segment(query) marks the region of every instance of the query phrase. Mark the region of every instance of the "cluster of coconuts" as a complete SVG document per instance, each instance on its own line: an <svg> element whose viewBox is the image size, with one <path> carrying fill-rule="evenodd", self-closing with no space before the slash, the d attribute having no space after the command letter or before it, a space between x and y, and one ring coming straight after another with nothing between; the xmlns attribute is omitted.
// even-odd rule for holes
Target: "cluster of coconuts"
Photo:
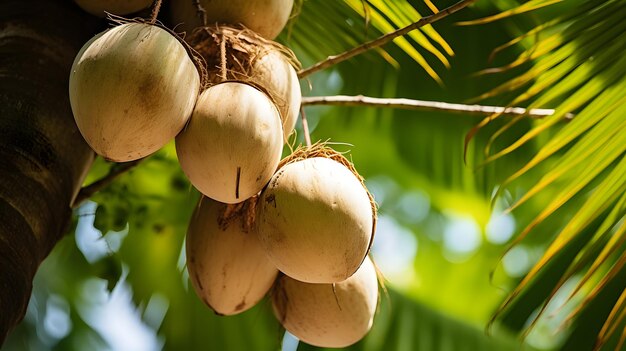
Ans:
<svg viewBox="0 0 626 351"><path fill-rule="evenodd" d="M206 197L201 198L189 224L186 242L187 265L194 290L207 306L220 315L234 315L245 311L257 304L269 291L275 315L287 330L304 342L321 347L346 347L360 340L371 328L378 300L378 279L373 263L367 254L373 239L375 212L369 194L343 156L338 154L326 155L330 150L319 146L310 149L296 149L297 156L288 156L259 195L239 204L225 204Z"/></svg>
<svg viewBox="0 0 626 351"><path fill-rule="evenodd" d="M133 161L150 155L174 139L180 165L190 181L203 195L190 221L186 243L188 268L195 293L219 315L231 315L250 309L270 291L274 313L286 329L305 342L322 347L345 347L361 339L371 328L378 299L378 282L373 263L367 255L373 239L376 211L370 195L352 165L341 155L322 146L298 150L284 161L280 161L283 145L295 127L301 95L293 58L285 55L289 50L272 41L284 27L293 6L293 0L200 0L208 23L220 23L202 28L194 0L171 0L172 21L194 32L184 42L166 28L143 22L126 22L98 34L83 46L72 65L69 89L71 107L80 132L95 152L109 160L118 162ZM99 15L105 11L121 15L148 7L152 1L75 0L86 11ZM192 53L201 54L206 66L200 68Z"/></svg>

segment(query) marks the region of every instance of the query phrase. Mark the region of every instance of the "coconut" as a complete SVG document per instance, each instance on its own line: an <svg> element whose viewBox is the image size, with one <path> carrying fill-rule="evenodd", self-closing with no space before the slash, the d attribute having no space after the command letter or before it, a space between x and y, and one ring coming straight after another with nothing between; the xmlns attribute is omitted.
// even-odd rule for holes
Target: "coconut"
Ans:
<svg viewBox="0 0 626 351"><path fill-rule="evenodd" d="M297 73L292 65L279 50L271 50L254 61L250 76L251 80L256 83L267 88L276 98L281 115L285 141L293 131L298 117L302 97Z"/></svg>
<svg viewBox="0 0 626 351"><path fill-rule="evenodd" d="M268 186L263 192L258 204L257 222L260 238L271 260L283 273L297 280L312 283L332 283L345 280L357 270L367 253L373 237L374 217L371 200L368 193L357 176L344 165L334 160L322 157L314 157L286 164L272 177Z"/></svg>
<svg viewBox="0 0 626 351"><path fill-rule="evenodd" d="M176 149L181 167L192 183L200 192L215 200L226 203L239 203L255 195L267 184L279 163L282 150L282 127L278 111L266 94L247 84L236 82L227 82L209 87L200 96L189 124L176 138Z"/></svg>
<svg viewBox="0 0 626 351"><path fill-rule="evenodd" d="M200 0L199 2L205 11L207 21L206 25L223 24L242 24L267 39L274 39L282 30L286 24L293 6L293 0ZM202 20L193 1L189 0L171 1L172 24L180 24L180 29L186 31L190 31L197 27L203 25Z"/></svg>
<svg viewBox="0 0 626 351"><path fill-rule="evenodd" d="M272 296L273 307L274 313L286 330L301 340L312 345L320 347L336 348L345 347L355 343L364 337L372 326L378 300L378 292L377 275L371 259L367 258L357 272L345 281L334 284L313 284L301 282L286 276L281 276L276 283Z"/></svg>
<svg viewBox="0 0 626 351"><path fill-rule="evenodd" d="M277 269L271 264L260 244L256 233L247 223L244 208L229 215L228 206L204 197L199 203L191 219L188 230L186 240L187 265L192 284L198 296L212 309L220 315L233 315L244 311L254 306L270 289L278 273Z"/></svg>
<svg viewBox="0 0 626 351"><path fill-rule="evenodd" d="M269 94L279 110L283 124L284 140L293 132L301 104L301 94L299 82L296 70L300 65L294 53L288 48L278 43L263 38L248 29L224 25L213 27L204 27L195 31L186 39L207 62L209 80L214 83L219 83L226 79L248 82L256 86L261 86Z"/></svg>
<svg viewBox="0 0 626 351"><path fill-rule="evenodd" d="M118 15L124 15L136 12L147 8L152 4L152 0L74 0L83 10L97 16L103 17L106 15L104 11Z"/></svg>
<svg viewBox="0 0 626 351"><path fill-rule="evenodd" d="M185 48L176 38L165 30L148 24L128 23L113 28L98 35L85 44L75 59L71 70L69 87L71 107L80 132L94 151L107 159L120 162L139 159L156 151L176 136L184 126L192 112L200 86L200 77Z"/></svg>

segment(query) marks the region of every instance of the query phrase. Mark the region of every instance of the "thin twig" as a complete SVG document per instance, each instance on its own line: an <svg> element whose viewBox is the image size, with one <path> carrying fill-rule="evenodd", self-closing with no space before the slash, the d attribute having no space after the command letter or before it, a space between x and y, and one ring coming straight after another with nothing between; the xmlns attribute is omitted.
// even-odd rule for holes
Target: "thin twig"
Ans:
<svg viewBox="0 0 626 351"><path fill-rule="evenodd" d="M387 34L337 55L327 57L326 59L298 72L298 77L303 78L315 72L322 70L338 63L349 59L367 51L381 46L420 27L430 24L448 16L453 13L458 11L476 1L477 0L463 0L439 12L429 16L423 17L419 20L407 26Z"/></svg>
<svg viewBox="0 0 626 351"><path fill-rule="evenodd" d="M154 0L153 2L151 14L150 18L150 22L151 24L155 24L161 7L162 1L163 0Z"/></svg>
<svg viewBox="0 0 626 351"><path fill-rule="evenodd" d="M227 61L226 54L226 39L225 35L221 34L220 45L220 52L221 58L220 56L221 61L220 72L222 81L226 81L227 79L227 64L226 59Z"/></svg>
<svg viewBox="0 0 626 351"><path fill-rule="evenodd" d="M114 164L106 175L102 178L94 182L89 185L82 188L77 195L72 205L72 208L76 208L96 193L104 188L115 180L119 176L133 168L140 163L144 158L137 160L118 164Z"/></svg>
<svg viewBox="0 0 626 351"><path fill-rule="evenodd" d="M303 127L304 137L307 147L311 147L312 144L309 130L308 123L305 112L303 108L304 104L302 104L300 109L301 119Z"/></svg>
<svg viewBox="0 0 626 351"><path fill-rule="evenodd" d="M542 118L553 115L556 111L553 109L534 109L528 110L521 107L510 107L460 104L435 101L428 101L399 98L377 98L364 96L360 95L356 96L348 96L339 95L335 96L302 97L302 106L326 105L345 106L361 106L384 107L409 110L452 112L476 115L486 115L495 114L516 115L520 116L525 115L532 118ZM566 113L564 119L570 119L574 118L573 113Z"/></svg>

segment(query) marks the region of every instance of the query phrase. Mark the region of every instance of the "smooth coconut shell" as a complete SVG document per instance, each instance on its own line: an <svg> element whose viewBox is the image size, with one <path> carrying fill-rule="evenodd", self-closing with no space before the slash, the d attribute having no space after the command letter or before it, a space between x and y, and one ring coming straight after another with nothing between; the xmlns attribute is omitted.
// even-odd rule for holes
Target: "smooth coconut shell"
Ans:
<svg viewBox="0 0 626 351"><path fill-rule="evenodd" d="M139 11L147 8L152 4L152 0L74 0L83 10L99 17L105 17L105 11L117 15L125 15Z"/></svg>
<svg viewBox="0 0 626 351"><path fill-rule="evenodd" d="M225 24L242 24L267 39L275 39L287 23L293 6L294 0L200 0L200 3L206 12L208 26L216 23ZM201 19L197 14L197 10L192 0L173 0L171 3L172 23L176 24L180 24L179 29L188 32L202 25Z"/></svg>
<svg viewBox="0 0 626 351"><path fill-rule="evenodd" d="M94 151L107 159L120 162L139 159L156 151L176 136L184 126L191 114L198 94L200 80L197 70L182 44L166 30L146 24L130 23L117 26L96 36L81 49L72 66L69 88L71 107L80 132Z"/></svg>
<svg viewBox="0 0 626 351"><path fill-rule="evenodd" d="M252 81L266 88L276 99L281 116L283 124L284 139L286 140L293 131L295 127L299 112L302 97L297 72L283 54L276 50L271 50L254 62L251 77Z"/></svg>
<svg viewBox="0 0 626 351"><path fill-rule="evenodd" d="M201 94L189 123L185 129L176 137L176 148L181 167L192 183L200 192L215 200L226 203L239 203L258 193L267 183L272 176L280 160L283 145L281 120L278 111L270 99L264 93L249 85L236 82L227 82L210 87Z"/></svg>
<svg viewBox="0 0 626 351"><path fill-rule="evenodd" d="M195 31L185 39L207 63L208 71L208 79L213 83L219 83L225 80L232 80L246 82L262 87L264 91L269 94L279 110L283 121L283 128L285 141L293 131L298 115L302 99L299 82L296 70L300 65L294 53L288 48L275 42L265 39L248 29L230 25L221 25L213 27L204 27L200 30Z"/></svg>
<svg viewBox="0 0 626 351"><path fill-rule="evenodd" d="M334 284L313 284L301 282L286 276L281 276L272 295L274 313L286 330L301 340L309 344L320 347L338 348L348 346L355 343L364 337L372 326L378 300L378 290L377 275L371 259L367 258L357 272L347 280Z"/></svg>
<svg viewBox="0 0 626 351"><path fill-rule="evenodd" d="M358 268L365 257L372 239L373 215L370 199L367 192L357 177L343 165L333 160L320 157L315 157L287 164L275 174L259 200L257 216L257 222L260 238L271 260L280 271L297 280L312 283L331 283L343 281L352 275Z"/></svg>
<svg viewBox="0 0 626 351"><path fill-rule="evenodd" d="M187 265L192 283L198 296L211 308L217 313L223 315L233 315L244 311L254 306L270 289L277 275L278 271L268 259L258 240L257 234L252 229L246 230L242 216L237 216L225 224L221 217L226 209L226 205L204 197L200 202L191 219L188 230L186 240Z"/></svg>

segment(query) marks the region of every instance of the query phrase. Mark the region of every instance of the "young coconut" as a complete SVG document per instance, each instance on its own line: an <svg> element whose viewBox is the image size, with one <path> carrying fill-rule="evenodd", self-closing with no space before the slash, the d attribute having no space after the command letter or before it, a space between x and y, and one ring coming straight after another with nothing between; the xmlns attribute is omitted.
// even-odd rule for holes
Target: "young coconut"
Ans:
<svg viewBox="0 0 626 351"><path fill-rule="evenodd" d="M258 204L257 223L260 237L270 259L280 271L293 278L304 282L315 283L333 283L342 281L350 277L362 263L372 242L375 214L369 194L357 176L343 164L325 157L314 157L289 163L279 169L263 192Z"/></svg>
<svg viewBox="0 0 626 351"><path fill-rule="evenodd" d="M254 306L270 289L278 273L277 269L271 264L260 244L256 232L246 224L244 208L229 214L225 205L203 196L191 218L186 239L187 266L192 283L198 296L219 315L233 315L244 311Z"/></svg>
<svg viewBox="0 0 626 351"><path fill-rule="evenodd" d="M186 39L205 60L209 71L209 77L213 82L218 83L226 79L252 83L256 86L262 86L272 98L281 115L285 141L292 132L296 123L301 103L301 91L296 69L300 65L294 53L288 48L278 43L265 39L248 29L224 25L215 27L205 27L196 31Z"/></svg>
<svg viewBox="0 0 626 351"><path fill-rule="evenodd" d="M286 276L279 277L272 294L273 309L276 316L284 327L291 333L301 340L309 344L320 347L337 348L346 347L355 343L364 337L372 326L378 300L378 285L376 271L370 259L367 257L356 273L346 280L335 284L313 284L301 282Z"/></svg>
<svg viewBox="0 0 626 351"><path fill-rule="evenodd" d="M278 105L281 114L283 125L284 139L287 140L289 136L294 130L299 113L302 97L297 73L292 65L279 50L270 50L264 55L254 61L252 70L250 77L254 82L267 88L273 94L277 96L276 100L281 100Z"/></svg>
<svg viewBox="0 0 626 351"><path fill-rule="evenodd" d="M156 151L176 136L184 126L193 111L200 85L200 77L185 48L176 38L165 30L152 25L140 23L128 23L113 28L99 34L82 47L72 66L69 85L70 101L75 120L82 135L95 152L107 159L120 162L139 159Z"/></svg>
<svg viewBox="0 0 626 351"><path fill-rule="evenodd" d="M100 17L105 17L105 11L117 15L125 15L139 11L147 8L152 4L152 0L74 0L84 11Z"/></svg>
<svg viewBox="0 0 626 351"><path fill-rule="evenodd" d="M225 82L208 88L200 96L189 124L176 138L176 149L182 169L196 188L205 195L215 200L226 203L239 203L260 192L272 176L280 160L282 149L282 127L278 111L270 99L263 93L250 85L238 82Z"/></svg>
<svg viewBox="0 0 626 351"><path fill-rule="evenodd" d="M267 39L273 39L277 37L286 24L291 13L294 1L292 0L200 0L199 2L205 11L207 21L207 25L211 26L217 23L222 24L242 24ZM192 0L173 0L171 3L172 23L176 24L180 24L180 29L189 32L195 28L203 25L202 18L198 15L198 11Z"/></svg>

